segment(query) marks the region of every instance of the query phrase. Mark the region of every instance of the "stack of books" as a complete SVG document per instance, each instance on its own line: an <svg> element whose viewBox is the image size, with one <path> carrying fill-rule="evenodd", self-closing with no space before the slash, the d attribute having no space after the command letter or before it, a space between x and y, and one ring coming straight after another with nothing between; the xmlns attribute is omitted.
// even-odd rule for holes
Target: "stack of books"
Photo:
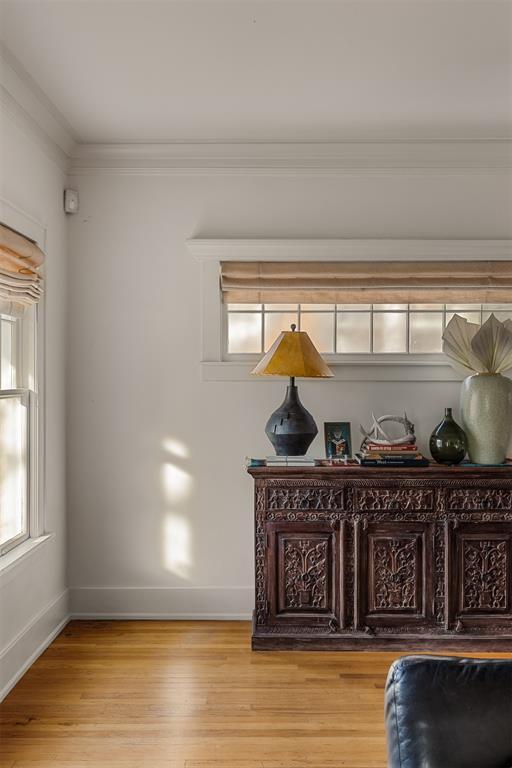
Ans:
<svg viewBox="0 0 512 768"><path fill-rule="evenodd" d="M366 442L362 447L361 452L355 455L358 461L362 466L419 467L428 466L429 462L418 450L416 442L411 442L406 444L394 445L389 443L383 444L378 444L370 442Z"/></svg>
<svg viewBox="0 0 512 768"><path fill-rule="evenodd" d="M312 467L316 466L316 462L314 458L310 458L303 456L279 456L268 456L263 459L246 457L246 467L260 467L264 466L275 467L284 467L288 466L297 467Z"/></svg>
<svg viewBox="0 0 512 768"><path fill-rule="evenodd" d="M266 457L266 465L271 467L290 466L302 467L315 466L315 459L309 458L305 456L288 456L275 455Z"/></svg>

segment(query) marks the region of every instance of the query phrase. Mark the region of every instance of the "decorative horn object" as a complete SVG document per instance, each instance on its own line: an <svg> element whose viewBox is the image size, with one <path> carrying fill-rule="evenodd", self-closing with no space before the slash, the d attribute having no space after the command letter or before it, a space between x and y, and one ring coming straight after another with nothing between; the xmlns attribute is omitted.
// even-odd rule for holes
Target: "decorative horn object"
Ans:
<svg viewBox="0 0 512 768"><path fill-rule="evenodd" d="M408 418L404 410L404 416L386 415L376 418L372 411L373 424L369 431L360 424L360 429L363 439L362 448L366 442L371 442L377 445L382 445L386 444L393 445L404 445L415 441L414 424ZM381 425L387 422L399 423L404 429L404 436L396 438L390 438Z"/></svg>

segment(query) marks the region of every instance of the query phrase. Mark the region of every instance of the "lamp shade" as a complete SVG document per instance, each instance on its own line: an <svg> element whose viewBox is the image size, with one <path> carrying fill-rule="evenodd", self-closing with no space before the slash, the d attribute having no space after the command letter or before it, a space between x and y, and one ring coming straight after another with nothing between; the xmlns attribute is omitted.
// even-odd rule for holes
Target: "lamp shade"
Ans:
<svg viewBox="0 0 512 768"><path fill-rule="evenodd" d="M326 378L334 376L332 372L319 354L306 332L296 331L293 324L291 331L282 331L269 350L251 373L255 375L271 375L293 377L319 377Z"/></svg>

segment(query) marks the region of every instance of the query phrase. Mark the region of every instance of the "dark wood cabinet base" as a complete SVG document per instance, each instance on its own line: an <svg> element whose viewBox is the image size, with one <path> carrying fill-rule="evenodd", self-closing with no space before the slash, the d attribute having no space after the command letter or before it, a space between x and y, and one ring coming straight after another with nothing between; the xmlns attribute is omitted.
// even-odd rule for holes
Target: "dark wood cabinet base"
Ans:
<svg viewBox="0 0 512 768"><path fill-rule="evenodd" d="M387 650L512 651L512 468L432 468L415 470L344 468L261 468L249 470L255 480L255 530L256 598L252 647L256 650Z"/></svg>
<svg viewBox="0 0 512 768"><path fill-rule="evenodd" d="M402 635L373 637L363 633L354 633L343 635L314 636L258 635L256 631L252 637L252 650L262 650L331 651L397 651L440 652L448 651L467 652L512 652L512 637L463 637L450 634L441 634L405 637Z"/></svg>

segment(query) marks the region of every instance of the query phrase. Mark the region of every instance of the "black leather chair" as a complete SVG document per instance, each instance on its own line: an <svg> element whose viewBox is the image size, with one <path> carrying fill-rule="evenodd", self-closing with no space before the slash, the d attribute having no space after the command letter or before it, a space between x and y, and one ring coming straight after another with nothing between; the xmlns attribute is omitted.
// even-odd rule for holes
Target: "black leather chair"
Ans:
<svg viewBox="0 0 512 768"><path fill-rule="evenodd" d="M388 768L512 768L512 659L472 659L436 656L409 656L398 659L391 667L387 679L385 698L385 711L388 751Z"/></svg>

